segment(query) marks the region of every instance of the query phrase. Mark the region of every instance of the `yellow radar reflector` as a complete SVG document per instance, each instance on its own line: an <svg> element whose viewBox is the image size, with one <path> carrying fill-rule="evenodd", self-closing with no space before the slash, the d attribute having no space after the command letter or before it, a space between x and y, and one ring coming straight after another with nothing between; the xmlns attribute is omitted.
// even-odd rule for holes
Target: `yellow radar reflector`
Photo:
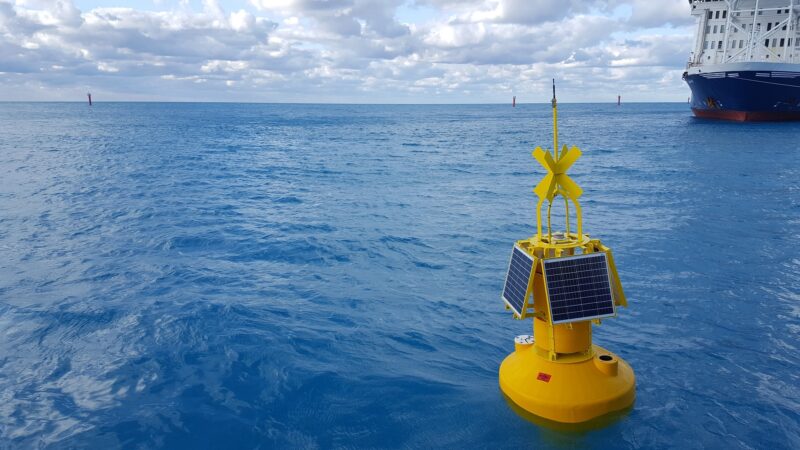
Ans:
<svg viewBox="0 0 800 450"><path fill-rule="evenodd" d="M559 187L565 192L570 199L576 199L580 197L583 192L582 188L565 173L580 157L582 153L579 148L574 146L568 149L565 145L561 157L556 161L549 152L545 151L538 147L533 151L533 156L548 172L544 179L538 184L534 191L539 197L552 201Z"/></svg>

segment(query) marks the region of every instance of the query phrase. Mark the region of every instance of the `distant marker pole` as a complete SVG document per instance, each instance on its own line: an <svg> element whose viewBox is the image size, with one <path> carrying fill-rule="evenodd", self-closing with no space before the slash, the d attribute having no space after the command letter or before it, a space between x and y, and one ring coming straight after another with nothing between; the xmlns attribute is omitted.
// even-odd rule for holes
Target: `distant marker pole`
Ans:
<svg viewBox="0 0 800 450"><path fill-rule="evenodd" d="M516 96L513 96L512 101L512 107L515 107L516 105Z"/></svg>
<svg viewBox="0 0 800 450"><path fill-rule="evenodd" d="M621 95L618 95L618 99L617 106L620 106L621 104Z"/></svg>
<svg viewBox="0 0 800 450"><path fill-rule="evenodd" d="M87 93L88 101L89 106L92 106L92 98L91 93Z"/></svg>

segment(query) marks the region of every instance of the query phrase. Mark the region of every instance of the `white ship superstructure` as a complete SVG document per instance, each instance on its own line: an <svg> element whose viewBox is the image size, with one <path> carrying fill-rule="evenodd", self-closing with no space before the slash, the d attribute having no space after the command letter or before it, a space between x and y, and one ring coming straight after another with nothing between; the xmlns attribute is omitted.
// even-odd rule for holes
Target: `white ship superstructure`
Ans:
<svg viewBox="0 0 800 450"><path fill-rule="evenodd" d="M695 0L690 2L692 9L691 14L697 18L697 29L694 49L690 58L689 66L724 64L738 62L800 62L800 40L798 40L799 18L796 10L800 2L780 0Z"/></svg>
<svg viewBox="0 0 800 450"><path fill-rule="evenodd" d="M697 116L746 120L780 120L800 118L800 0L690 0L691 13L697 20L694 48L690 56L684 76L692 91L691 107Z"/></svg>

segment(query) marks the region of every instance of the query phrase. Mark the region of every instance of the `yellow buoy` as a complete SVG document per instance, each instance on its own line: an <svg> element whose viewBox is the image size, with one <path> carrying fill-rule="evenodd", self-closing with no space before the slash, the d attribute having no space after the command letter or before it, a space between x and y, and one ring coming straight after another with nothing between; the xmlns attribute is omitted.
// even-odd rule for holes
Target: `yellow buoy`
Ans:
<svg viewBox="0 0 800 450"><path fill-rule="evenodd" d="M548 172L534 190L539 198L537 206L537 235L515 242L503 293L503 300L517 319L533 318L533 336L519 336L515 339L514 350L500 365L499 382L502 391L517 407L536 416L560 423L581 423L631 407L635 399L635 378L632 368L615 354L592 343L592 322L599 324L602 319L616 315L616 308L627 304L610 249L583 232L581 207L578 200L583 191L565 172L582 154L577 147L558 149L557 104L554 83L552 104L554 144L553 152L536 148L532 155ZM559 196L564 199L566 218L564 232L553 232L550 218L553 201ZM569 218L570 203L575 208L576 232L571 232ZM547 200L547 232L544 233L542 210Z"/></svg>

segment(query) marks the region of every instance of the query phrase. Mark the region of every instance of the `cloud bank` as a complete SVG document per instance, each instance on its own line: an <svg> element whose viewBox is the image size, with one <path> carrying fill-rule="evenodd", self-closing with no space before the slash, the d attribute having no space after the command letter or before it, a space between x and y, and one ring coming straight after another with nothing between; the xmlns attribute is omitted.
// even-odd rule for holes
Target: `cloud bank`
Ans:
<svg viewBox="0 0 800 450"><path fill-rule="evenodd" d="M605 0L257 0L235 2L236 8L216 0L138 3L136 7L100 7L79 9L72 0L0 0L0 100L81 100L89 90L97 100L227 101L424 103L433 102L505 102L514 94L524 101L546 101L550 77L559 79L563 101L611 101L620 92L630 101L683 101L688 91L679 78L692 43L693 27L687 1Z"/></svg>

